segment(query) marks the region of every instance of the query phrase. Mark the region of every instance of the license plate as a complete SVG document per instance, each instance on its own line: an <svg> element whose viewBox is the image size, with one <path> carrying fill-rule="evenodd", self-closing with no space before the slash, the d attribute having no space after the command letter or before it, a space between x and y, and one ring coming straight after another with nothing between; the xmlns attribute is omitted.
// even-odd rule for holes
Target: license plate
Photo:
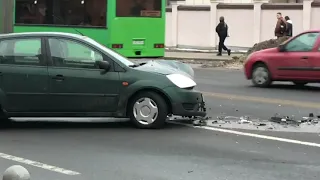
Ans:
<svg viewBox="0 0 320 180"><path fill-rule="evenodd" d="M143 45L144 43L144 41L133 41L133 44L136 45Z"/></svg>

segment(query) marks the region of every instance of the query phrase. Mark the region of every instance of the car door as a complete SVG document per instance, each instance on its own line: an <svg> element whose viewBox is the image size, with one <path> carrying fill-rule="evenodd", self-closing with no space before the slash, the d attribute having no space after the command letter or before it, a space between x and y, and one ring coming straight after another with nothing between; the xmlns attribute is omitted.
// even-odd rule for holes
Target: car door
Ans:
<svg viewBox="0 0 320 180"><path fill-rule="evenodd" d="M317 39L319 32L307 32L302 34L301 34L296 37L287 43L284 47L283 52L276 53L277 69L277 74L279 77L283 77L291 79L310 79L313 75L313 69L311 61L315 58L314 56L315 50L314 52L315 43Z"/></svg>
<svg viewBox="0 0 320 180"><path fill-rule="evenodd" d="M0 88L6 93L6 110L13 113L27 113L42 112L47 110L48 94L48 72L43 39L38 37L24 37L22 38L18 38L4 39L0 40L0 65L1 81Z"/></svg>
<svg viewBox="0 0 320 180"><path fill-rule="evenodd" d="M118 72L114 71L113 61L109 59L102 53L87 44L72 39L56 37L48 37L47 39L49 48L50 60L52 64L48 69L50 80L50 97L52 112L74 113L99 112L112 112L116 111L119 97L119 89L121 85ZM102 70L96 66L96 61L101 61L106 59L111 65L110 70L106 73L102 73Z"/></svg>
<svg viewBox="0 0 320 180"><path fill-rule="evenodd" d="M320 78L320 33L318 33L318 39L316 43L315 42L315 46L312 54L311 52L309 56L308 56L310 64L312 65L313 70L312 74L312 78L309 79L313 80L317 80L317 82Z"/></svg>

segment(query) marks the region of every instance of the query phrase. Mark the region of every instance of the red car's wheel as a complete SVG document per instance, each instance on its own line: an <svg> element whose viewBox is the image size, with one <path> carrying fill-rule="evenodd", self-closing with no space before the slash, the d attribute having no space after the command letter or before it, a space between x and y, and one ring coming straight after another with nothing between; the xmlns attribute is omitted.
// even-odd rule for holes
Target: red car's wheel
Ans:
<svg viewBox="0 0 320 180"><path fill-rule="evenodd" d="M271 76L271 75L266 65L262 64L258 64L254 66L252 73L252 82L254 86L259 87L267 87L272 83Z"/></svg>

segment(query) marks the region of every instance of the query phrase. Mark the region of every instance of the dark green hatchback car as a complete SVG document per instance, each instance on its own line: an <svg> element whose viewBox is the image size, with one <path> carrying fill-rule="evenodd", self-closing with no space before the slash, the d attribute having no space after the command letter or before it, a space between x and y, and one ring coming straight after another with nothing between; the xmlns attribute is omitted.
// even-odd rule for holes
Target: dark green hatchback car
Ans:
<svg viewBox="0 0 320 180"><path fill-rule="evenodd" d="M168 115L189 116L206 116L202 94L194 90L196 83L188 75L158 63L144 63L136 64L108 48L87 37L75 34L47 32L34 32L32 33L17 33L0 35L0 89L1 121L3 125L10 122L10 118L19 117L109 117L124 118L129 117L138 128L160 128L164 125Z"/></svg>

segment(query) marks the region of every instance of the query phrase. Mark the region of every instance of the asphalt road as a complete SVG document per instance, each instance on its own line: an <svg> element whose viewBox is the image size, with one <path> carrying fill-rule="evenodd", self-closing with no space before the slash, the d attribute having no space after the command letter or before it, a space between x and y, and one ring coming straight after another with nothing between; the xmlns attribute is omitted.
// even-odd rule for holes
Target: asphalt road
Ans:
<svg viewBox="0 0 320 180"><path fill-rule="evenodd" d="M228 180L298 180L302 179L319 180L320 158L320 145L307 146L302 144L283 142L222 132L169 124L166 129L158 130L142 130L134 129L126 123L16 123L12 129L0 130L0 169L4 170L12 164L21 164L31 171L32 180L99 180L103 179L124 180ZM196 80L198 84L198 89L204 91L209 115L213 118L221 113L232 116L238 116L249 115L263 119L268 118L275 113L280 113L286 115L304 116L311 112L317 113L319 104L318 87L309 87L298 89L288 85L277 85L267 89L260 89L251 87L249 82L245 80L241 71L195 69ZM251 133L268 135L305 141L320 143L318 134L278 132L270 132L250 131ZM81 174L75 175L68 175L67 170ZM29 160L40 162L42 163L33 163Z"/></svg>
<svg viewBox="0 0 320 180"><path fill-rule="evenodd" d="M320 87L318 84L311 84L305 87L300 88L296 87L289 82L276 82L269 88L256 88L251 86L251 81L245 79L243 71L237 70L224 70L202 69L195 69L195 78L198 85L198 90L205 92L205 96L207 104L209 116L215 117L222 113L228 116L250 116L262 119L268 119L272 116L277 113L283 116L295 116L296 120L311 113L315 115L320 115L320 95L319 97Z"/></svg>
<svg viewBox="0 0 320 180"><path fill-rule="evenodd" d="M141 130L133 129L123 123L99 124L72 124L30 123L26 125L22 123L12 129L0 132L0 152L40 162L81 173L80 175L67 175L27 165L23 165L30 170L33 180L45 179L50 180L99 180L103 179L124 180L175 180L179 179L192 180L224 180L228 179L237 180L293 180L298 179L319 180L320 156L320 148L254 138L192 128L176 125L170 125L164 130ZM10 165L18 163L0 158L0 169L4 169Z"/></svg>

